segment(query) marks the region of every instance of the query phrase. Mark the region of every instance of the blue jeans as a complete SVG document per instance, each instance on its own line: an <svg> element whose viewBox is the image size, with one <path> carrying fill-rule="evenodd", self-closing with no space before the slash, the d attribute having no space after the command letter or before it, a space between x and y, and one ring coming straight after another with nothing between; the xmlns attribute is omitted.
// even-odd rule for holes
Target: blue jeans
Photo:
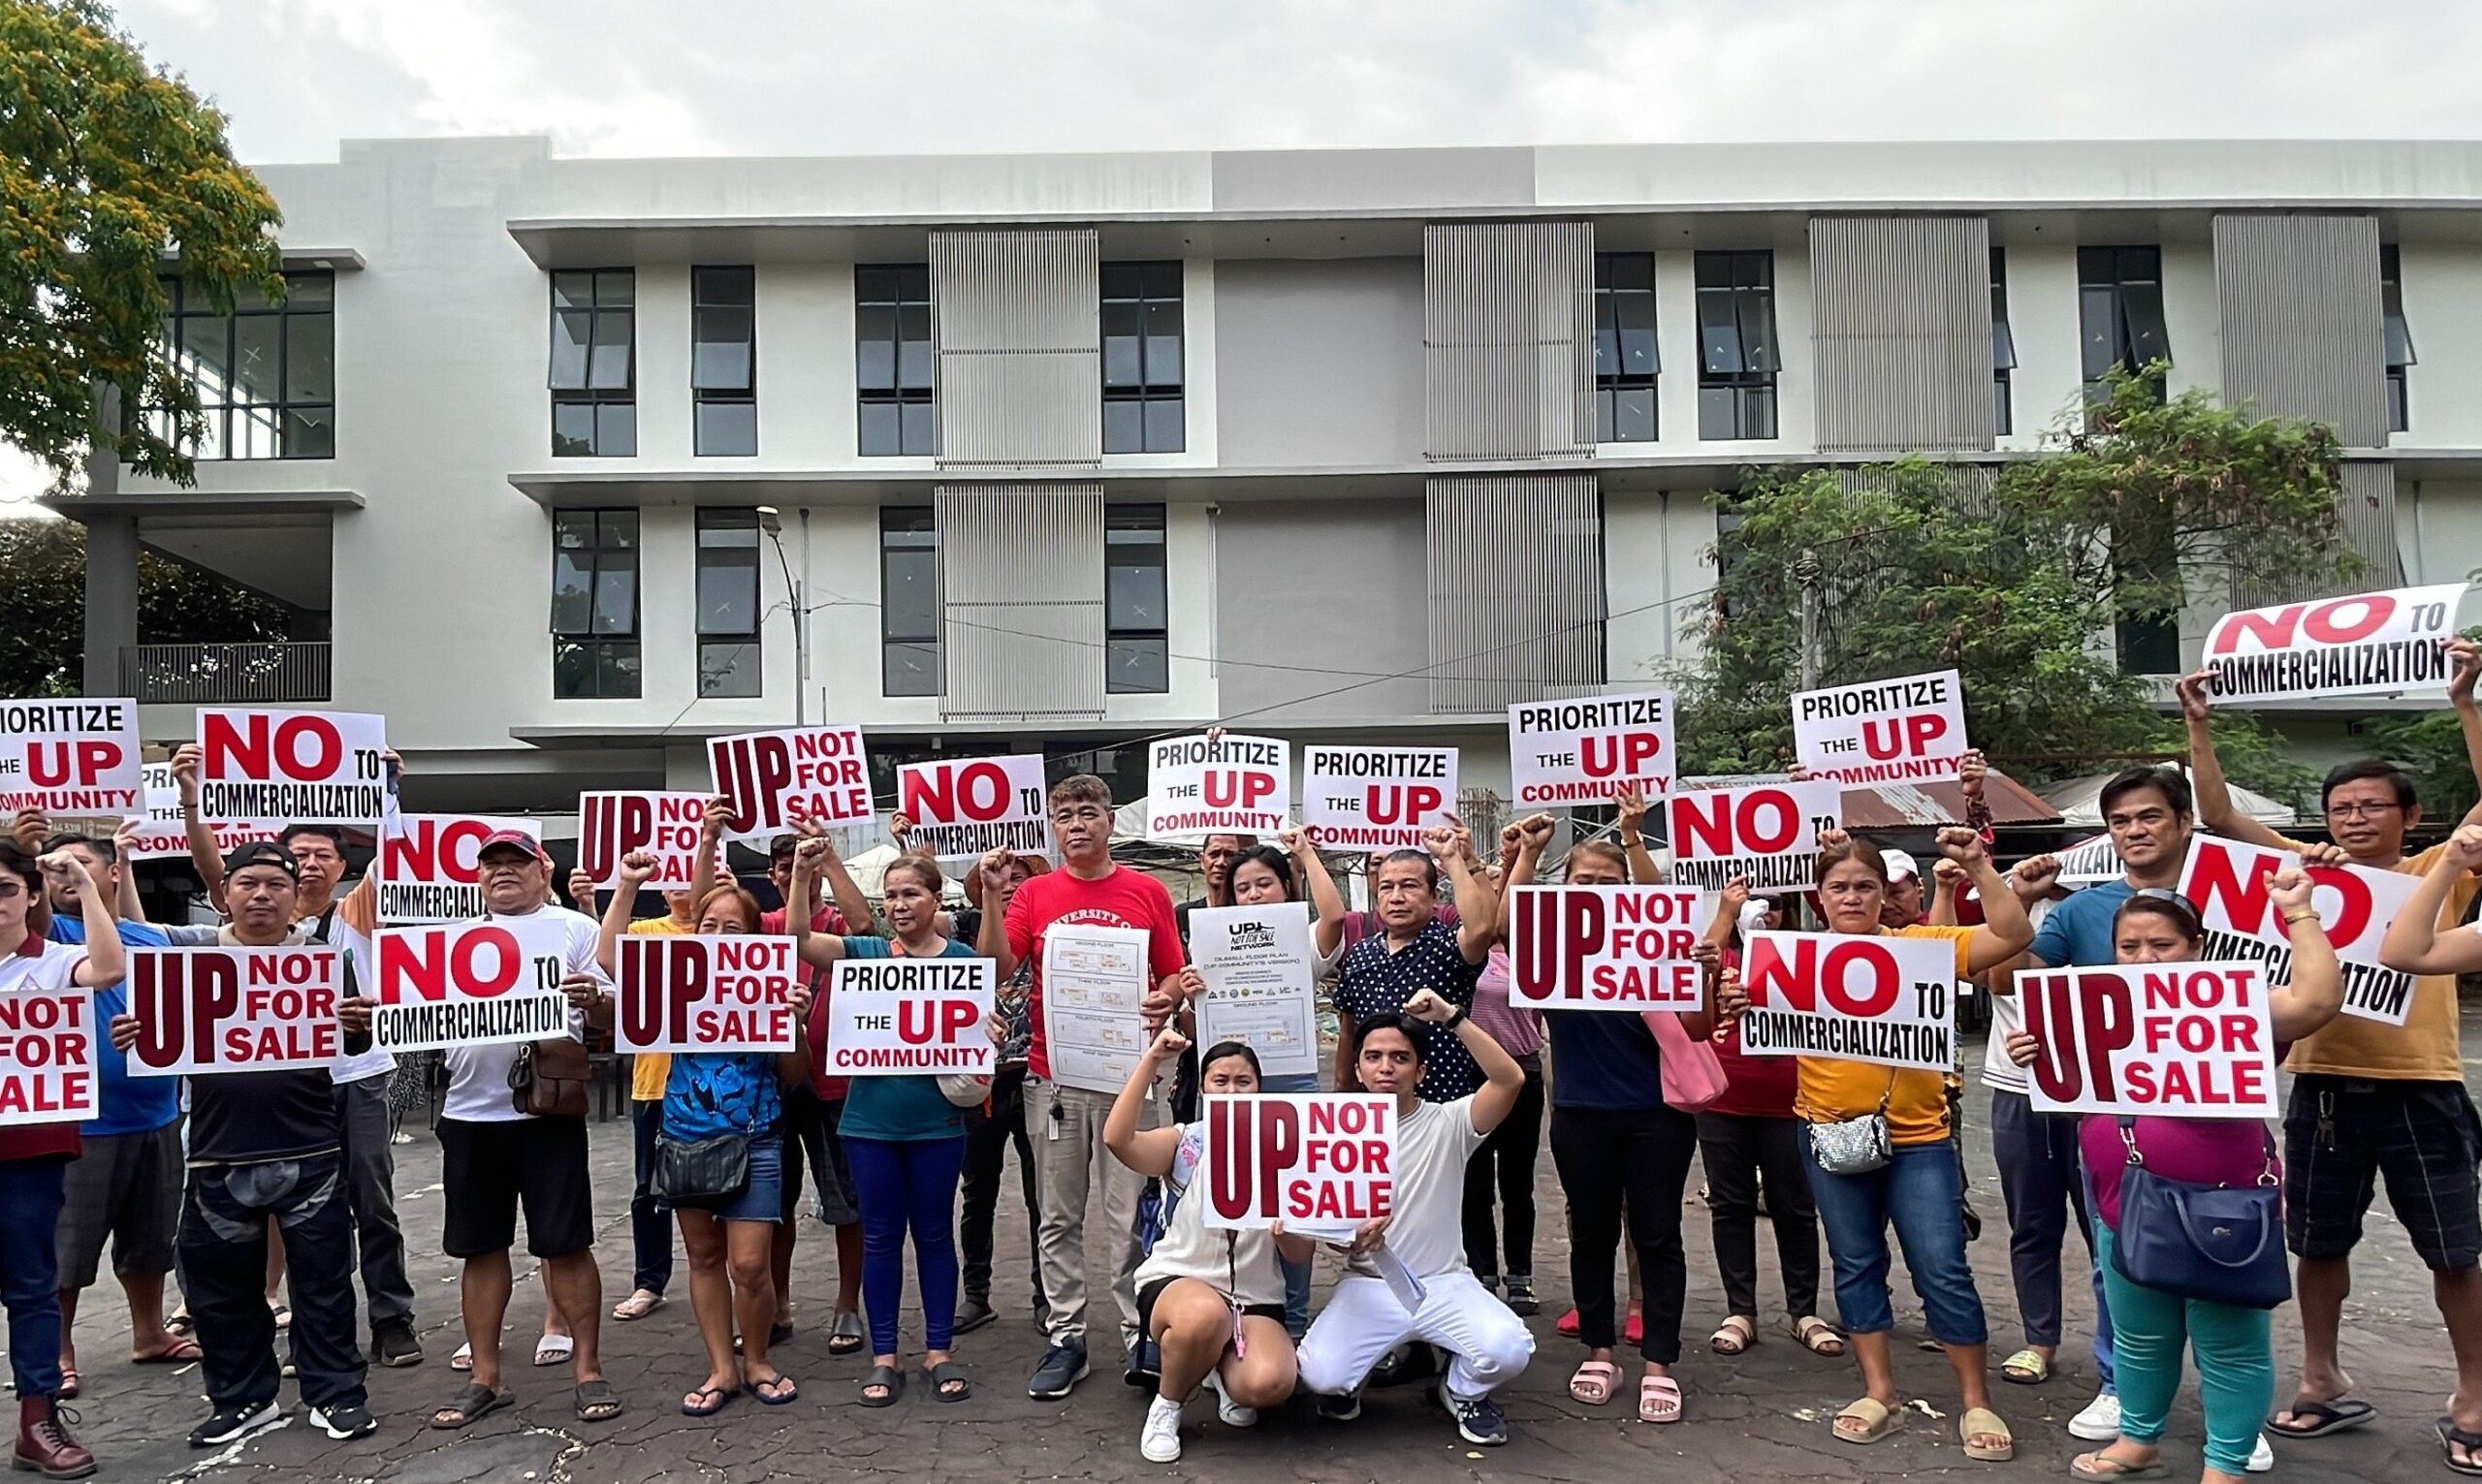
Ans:
<svg viewBox="0 0 2482 1484"><path fill-rule="evenodd" d="M1990 1112L1993 1150L2009 1218L2012 1274L2028 1346L2057 1346L2062 1337L2063 1247L2072 1221L2086 1246L2097 1311L2092 1349L2104 1389L2111 1390L2115 1372L2110 1311L2088 1222L2078 1132L2082 1115L2036 1113L2026 1094L1993 1089Z"/></svg>
<svg viewBox="0 0 2482 1484"><path fill-rule="evenodd" d="M22 1401L56 1397L62 1382L58 1362L61 1340L56 1227L63 1207L66 1159L47 1157L0 1162L0 1304L5 1304L8 1325L8 1347L16 1394Z"/></svg>
<svg viewBox="0 0 2482 1484"><path fill-rule="evenodd" d="M863 1293L875 1355L897 1353L906 1237L910 1227L924 1318L926 1350L946 1350L951 1346L959 1276L954 1212L968 1140L962 1133L945 1139L891 1141L846 1136L843 1142L858 1190L864 1238Z"/></svg>
<svg viewBox="0 0 2482 1484"><path fill-rule="evenodd" d="M2184 1343L2196 1359L2206 1432L2205 1460L2209 1468L2235 1475L2243 1474L2275 1397L2276 1375L2272 1347L2272 1311L2181 1298L2127 1281L2112 1265L2113 1233L2099 1221L2094 1224L2098 1270L2102 1272L2119 1326L2116 1332L2122 1437L2133 1443L2159 1443L2180 1383Z"/></svg>
<svg viewBox="0 0 2482 1484"><path fill-rule="evenodd" d="M1849 1334L1881 1334L1894 1327L1888 1283L1891 1258L1886 1230L1893 1223L1917 1293L1924 1303L1929 1335L1944 1345L1987 1343L1987 1321L1964 1248L1961 1178L1952 1140L1897 1147L1888 1167L1865 1175L1840 1176L1819 1169L1805 1129L1800 1145L1819 1218L1828 1242L1841 1324Z"/></svg>

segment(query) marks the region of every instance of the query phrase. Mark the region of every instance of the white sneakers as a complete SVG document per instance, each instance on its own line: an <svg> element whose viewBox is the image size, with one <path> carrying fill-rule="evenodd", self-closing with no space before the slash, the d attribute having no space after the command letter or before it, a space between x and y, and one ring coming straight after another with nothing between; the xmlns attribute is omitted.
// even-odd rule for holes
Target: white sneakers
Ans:
<svg viewBox="0 0 2482 1484"><path fill-rule="evenodd" d="M2120 1435L2121 1419L2121 1405L2116 1393L2102 1392L2068 1423L2068 1430L2073 1437L2088 1441L2107 1442L2116 1439Z"/></svg>
<svg viewBox="0 0 2482 1484"><path fill-rule="evenodd" d="M1151 1463L1167 1464L1176 1462L1182 1457L1181 1428L1182 1405L1159 1396L1151 1400L1141 1437L1140 1450L1143 1457Z"/></svg>
<svg viewBox="0 0 2482 1484"><path fill-rule="evenodd" d="M2257 1438L2251 1455L2245 1467L2248 1473L2263 1473L2273 1471L2275 1462L2274 1451L2267 1437L2262 1432Z"/></svg>
<svg viewBox="0 0 2482 1484"><path fill-rule="evenodd" d="M1257 1408L1240 1405L1232 1401L1225 1391L1219 1373L1210 1371L1203 1383L1214 1393L1217 1403L1219 1420L1228 1427L1245 1428L1256 1426L1259 1419Z"/></svg>

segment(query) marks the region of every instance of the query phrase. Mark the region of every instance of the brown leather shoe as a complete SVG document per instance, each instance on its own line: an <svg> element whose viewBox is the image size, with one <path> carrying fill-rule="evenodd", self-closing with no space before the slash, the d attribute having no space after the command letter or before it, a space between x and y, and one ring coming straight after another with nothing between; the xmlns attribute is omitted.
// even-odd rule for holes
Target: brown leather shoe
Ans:
<svg viewBox="0 0 2482 1484"><path fill-rule="evenodd" d="M15 1468L38 1472L48 1478L71 1479L93 1475L97 1466L93 1453L78 1442L71 1433L54 1397L20 1399L20 1428L14 1458Z"/></svg>

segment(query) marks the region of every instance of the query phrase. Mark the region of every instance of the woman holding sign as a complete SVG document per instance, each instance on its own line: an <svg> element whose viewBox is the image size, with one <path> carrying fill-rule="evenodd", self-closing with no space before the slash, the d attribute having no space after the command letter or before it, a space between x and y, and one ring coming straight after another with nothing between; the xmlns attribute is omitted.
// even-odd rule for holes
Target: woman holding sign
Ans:
<svg viewBox="0 0 2482 1484"><path fill-rule="evenodd" d="M1899 1397L1892 1358L1888 1229L1893 1224L1925 1309L1931 1336L1945 1348L1964 1405L1958 1430L1967 1457L1990 1463L2013 1458L2013 1438L2005 1422L1989 1408L1985 1313L1964 1250L1960 1176L1943 1073L1807 1055L1799 1057L1796 1111L1810 1126L1803 1150L1818 1214L1827 1235L1840 1317L1862 1371L1867 1393L1838 1413L1833 1426L1839 1439L1858 1444L1876 1443L1893 1429ZM1962 866L1984 900L1987 921L1979 927L1882 927L1889 884L1887 868L1875 846L1832 829L1820 837L1818 900L1830 933L1950 939L1957 978L1985 973L2019 955L2034 938L2028 916L1993 867L1983 839L1972 830L1951 827L1937 834L1940 852ZM1884 1149L1876 1164L1822 1152L1845 1144Z"/></svg>
<svg viewBox="0 0 2482 1484"><path fill-rule="evenodd" d="M2180 1380L2184 1341L2196 1359L2206 1432L2204 1484L2241 1484L2274 1398L2276 1380L2269 1309L2182 1296L2141 1285L2124 1277L2115 1247L2123 1233L2125 1171L2139 1163L2158 1181L2242 1188L2279 1179L2274 1143L2265 1124L2257 1120L2140 1116L2128 1121L2098 1112L2081 1120L2081 1150L2092 1195L2097 1252L2113 1321L2121 1421L2119 1441L2072 1461L2071 1476L2097 1482L2165 1473L2158 1446ZM2266 990L2275 1058L2336 1018L2342 1005L2342 969L2311 903L2315 886L2302 870L2290 868L2266 877L2267 894L2286 924L2292 958L2293 981ZM2149 887L2124 900L2113 921L2116 963L2123 964L2184 963L2199 959L2206 939L2196 908L2174 892ZM2034 1063L2043 1047L2036 1034L2021 1031L2008 1037L2008 1055L2020 1066Z"/></svg>
<svg viewBox="0 0 2482 1484"><path fill-rule="evenodd" d="M1149 1048L1106 1119L1103 1141L1115 1159L1141 1176L1162 1181L1173 1214L1134 1276L1144 1332L1159 1346L1162 1366L1141 1437L1141 1455L1153 1463L1173 1463L1181 1457L1180 1423L1184 1402L1202 1382L1216 1391L1220 1420L1232 1427L1255 1426L1259 1409L1281 1405L1294 1391L1298 1368L1293 1343L1283 1323L1287 1276L1279 1261L1308 1266L1314 1243L1271 1228L1211 1231L1204 1222L1205 1196L1183 1198L1198 1176L1205 1150L1206 1122L1140 1130L1141 1115L1158 1080L1191 1044L1175 1027L1166 1026ZM1237 1041L1210 1046L1199 1062L1203 1097L1248 1096L1263 1090L1256 1053Z"/></svg>
<svg viewBox="0 0 2482 1484"><path fill-rule="evenodd" d="M746 1177L737 1188L703 1196L668 1195L683 1233L693 1310L712 1369L681 1404L684 1415L703 1417L720 1411L744 1388L765 1405L786 1405L799 1396L798 1384L769 1362L768 1348L778 1305L771 1257L782 1200L782 1086L808 1079L808 1048L788 1053L685 1052L673 1054L666 1077L656 1169L665 1170L667 1144L676 1152L739 1138L746 1146ZM597 960L607 974L617 973L618 940L628 933L631 907L659 866L652 853L632 852L620 862L620 884L603 917ZM729 884L708 892L693 914L695 934L756 934L761 912L748 893ZM797 1018L808 1010L806 988L793 995Z"/></svg>
<svg viewBox="0 0 2482 1484"><path fill-rule="evenodd" d="M924 1374L939 1402L963 1402L972 1390L966 1371L951 1358L959 1274L954 1215L967 1146L964 1111L942 1092L939 1076L877 1075L853 1077L840 1129L858 1187L863 1223L863 1289L875 1365L862 1383L859 1400L868 1407L891 1406L903 1394L906 1376L899 1365L899 1312L903 1297L905 1245L910 1228L925 1328ZM882 879L882 903L892 937L814 933L796 914L793 928L803 962L822 970L843 958L977 958L971 946L942 936L939 928L944 877L932 857L907 854L889 865ZM825 863L830 845L825 838L809 838L796 849L792 900L808 901L811 873Z"/></svg>

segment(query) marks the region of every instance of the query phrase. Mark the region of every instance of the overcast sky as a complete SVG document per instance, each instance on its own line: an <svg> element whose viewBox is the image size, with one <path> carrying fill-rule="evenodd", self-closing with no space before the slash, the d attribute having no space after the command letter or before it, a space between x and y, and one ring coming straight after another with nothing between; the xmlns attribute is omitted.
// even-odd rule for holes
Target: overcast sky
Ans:
<svg viewBox="0 0 2482 1484"><path fill-rule="evenodd" d="M1274 0L1185 5L1160 0L122 0L120 17L146 51L222 108L245 163L332 160L339 139L472 133L547 134L564 155L788 154L1611 142L2129 138L2482 138L2482 28L2464 0L2338 6L2331 0ZM25 493L29 478L0 465L0 496Z"/></svg>

